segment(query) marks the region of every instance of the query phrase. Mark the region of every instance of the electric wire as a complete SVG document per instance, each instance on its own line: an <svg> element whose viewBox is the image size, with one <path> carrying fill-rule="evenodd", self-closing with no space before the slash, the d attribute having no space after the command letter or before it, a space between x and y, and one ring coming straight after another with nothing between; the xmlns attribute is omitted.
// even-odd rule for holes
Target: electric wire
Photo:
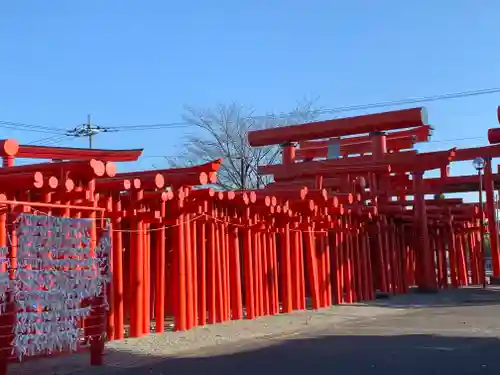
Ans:
<svg viewBox="0 0 500 375"><path fill-rule="evenodd" d="M65 134L66 130L58 128L53 127L49 127L38 125L34 125L19 123L8 121L0 120L0 128L15 130L20 131L51 134L60 135Z"/></svg>
<svg viewBox="0 0 500 375"><path fill-rule="evenodd" d="M367 104L343 106L334 108L314 110L310 112L315 115L320 115L362 110L373 109L430 102L491 94L500 93L500 88L489 88L485 89L473 90L422 97L421 97L380 102ZM65 129L40 125L27 124L15 122L0 120L0 128L9 129L20 131L52 134L54 137L47 137L30 144L42 142L51 144L63 142L66 139L74 137L74 134ZM138 131L164 129L176 129L190 127L195 125L188 122L172 122L144 125L136 125L112 126L102 127L103 131L108 132ZM295 111L286 113L274 114L255 116L248 116L243 119L272 119L289 118L295 115ZM460 139L451 139L449 140L431 140L432 143L457 141ZM469 137L462 140L472 140L479 139L478 137ZM60 136L61 138L55 137Z"/></svg>
<svg viewBox="0 0 500 375"><path fill-rule="evenodd" d="M57 135L56 136L52 136L46 137L32 141L25 144L28 145L38 145L42 146L43 145L47 142L51 142L53 140L58 139L62 136Z"/></svg>
<svg viewBox="0 0 500 375"><path fill-rule="evenodd" d="M352 105L326 109L311 110L311 114L320 115L347 112L360 110L375 109L404 105L416 104L435 101L456 99L475 96L500 93L500 88L489 88L487 89L473 90L429 96L380 102L368 104ZM187 122L173 122L171 123L163 123L144 125L106 126L106 128L115 132L166 129L173 129L190 127L194 124ZM254 119L277 119L281 118L286 119L294 116L295 112L289 112L276 115L271 114L269 115L249 116L242 118L247 120Z"/></svg>
<svg viewBox="0 0 500 375"><path fill-rule="evenodd" d="M438 143L448 143L461 141L478 140L484 140L484 137L465 137L463 138L439 139L435 140L430 140L426 142L421 143L417 143L417 144L421 144ZM143 155L145 156L141 156L141 158L166 158L164 159L173 158L177 158L180 156L176 155Z"/></svg>
<svg viewBox="0 0 500 375"><path fill-rule="evenodd" d="M67 136L61 136L61 137L54 139L49 142L44 143L43 146L54 146L62 143L66 141L71 140L71 138Z"/></svg>
<svg viewBox="0 0 500 375"><path fill-rule="evenodd" d="M461 141L478 140L484 140L484 137L467 137L463 138L448 139L436 140L431 140L424 143L445 143Z"/></svg>

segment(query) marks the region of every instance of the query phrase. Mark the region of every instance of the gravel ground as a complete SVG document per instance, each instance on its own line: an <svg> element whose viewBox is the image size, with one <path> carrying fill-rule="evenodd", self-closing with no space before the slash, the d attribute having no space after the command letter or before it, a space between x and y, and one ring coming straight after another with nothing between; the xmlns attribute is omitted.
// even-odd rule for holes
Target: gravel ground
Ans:
<svg viewBox="0 0 500 375"><path fill-rule="evenodd" d="M407 362L412 355L420 360L415 363L416 368L433 374L432 360L437 366L444 357L443 368L453 368L453 363L461 363L454 374L476 374L471 370L500 372L500 347L497 340L500 336L500 289L493 288L486 291L471 288L431 295L406 295L365 304L337 306L316 311L305 311L245 321L237 321L197 328L190 331L148 335L142 338L110 342L106 348L105 367L88 367L88 354L33 361L11 366L9 374L23 375L118 374L123 375L180 373L187 375L210 371L221 374L237 371L242 375L273 369L293 373L303 372L305 364L319 366L319 373L331 373L335 370L357 373L385 374L394 371L405 371L407 375L412 374ZM484 358L492 347L496 348L497 362ZM460 373L466 366L462 362L465 357L476 367ZM477 347L478 352L475 356L483 363L477 364L472 356ZM459 356L452 360L452 353Z"/></svg>

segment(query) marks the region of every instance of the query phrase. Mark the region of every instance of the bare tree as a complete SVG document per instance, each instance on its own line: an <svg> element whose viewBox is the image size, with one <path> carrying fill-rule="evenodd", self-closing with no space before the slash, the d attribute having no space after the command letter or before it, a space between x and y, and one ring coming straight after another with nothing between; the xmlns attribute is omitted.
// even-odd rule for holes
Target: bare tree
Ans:
<svg viewBox="0 0 500 375"><path fill-rule="evenodd" d="M236 103L228 105L220 105L213 109L198 109L190 107L186 108L185 121L201 130L196 136L187 136L183 153L175 160L169 160L172 166L184 166L221 158L224 160L218 174L218 187L225 189L257 189L262 187L270 181L266 176L259 176L257 172L257 165L273 164L279 161L281 152L279 146L274 146L254 148L249 145L247 139L248 131L315 121L321 112L313 109L312 101L303 101L297 105L293 111L284 115L278 115L268 114L264 116L253 116L254 110L247 110Z"/></svg>

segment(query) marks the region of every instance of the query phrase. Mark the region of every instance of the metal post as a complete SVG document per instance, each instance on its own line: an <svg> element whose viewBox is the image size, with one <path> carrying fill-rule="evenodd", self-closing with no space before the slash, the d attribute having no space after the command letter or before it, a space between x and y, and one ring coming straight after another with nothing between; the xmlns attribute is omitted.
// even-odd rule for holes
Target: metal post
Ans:
<svg viewBox="0 0 500 375"><path fill-rule="evenodd" d="M500 257L499 253L500 251L498 247L500 242L499 226L498 217L497 215L500 208L499 203L500 203L500 199L497 194L495 201L495 206L494 213L495 227L496 229L494 234L496 239L497 253L497 264L499 264L499 275L500 273ZM490 232L490 236L492 235ZM490 282L491 284L491 280L490 278ZM497 275L492 275L495 276Z"/></svg>
<svg viewBox="0 0 500 375"><path fill-rule="evenodd" d="M482 169L478 167L479 187L479 207L480 223L479 221L480 227L480 251L481 255L482 273L483 288L486 288L486 271L485 262L484 239L484 226L483 219L484 213L482 191L483 193Z"/></svg>
<svg viewBox="0 0 500 375"><path fill-rule="evenodd" d="M473 165L478 172L479 184L479 212L480 218L479 222L480 226L480 257L481 261L480 266L480 271L482 274L483 288L486 288L486 281L484 245L484 227L483 218L484 214L483 199L482 194L483 188L482 171L487 163L484 158L479 157L473 160Z"/></svg>
<svg viewBox="0 0 500 375"><path fill-rule="evenodd" d="M487 157L483 175L484 180L485 202L484 202L487 221L488 231L490 234L490 253L493 276L497 276L500 275L500 260L498 254L498 229L496 221L496 213L495 202L494 185L492 171L492 159Z"/></svg>

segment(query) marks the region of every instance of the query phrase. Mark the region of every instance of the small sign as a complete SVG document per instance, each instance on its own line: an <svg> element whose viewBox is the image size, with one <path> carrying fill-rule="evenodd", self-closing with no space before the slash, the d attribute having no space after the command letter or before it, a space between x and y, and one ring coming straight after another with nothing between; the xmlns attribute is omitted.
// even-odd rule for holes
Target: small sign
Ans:
<svg viewBox="0 0 500 375"><path fill-rule="evenodd" d="M341 155L340 154L340 139L336 138L332 138L329 140L328 147L327 160L335 159L339 159Z"/></svg>

